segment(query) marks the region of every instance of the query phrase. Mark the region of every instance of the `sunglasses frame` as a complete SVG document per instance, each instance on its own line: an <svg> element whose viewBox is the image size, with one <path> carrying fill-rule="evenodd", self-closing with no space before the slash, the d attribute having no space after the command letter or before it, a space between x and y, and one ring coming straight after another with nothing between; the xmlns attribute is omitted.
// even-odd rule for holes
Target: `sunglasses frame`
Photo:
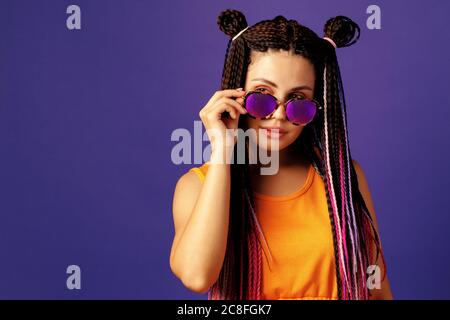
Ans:
<svg viewBox="0 0 450 320"><path fill-rule="evenodd" d="M309 122L300 124L292 121L289 118L286 113L286 116L286 117L288 121L297 126L302 125L306 125L313 121L316 116L317 112L317 110L323 110L323 108L320 103L316 100L314 99L303 98L296 96L298 97L293 97L289 99L285 102L284 103L276 98L275 96L269 93L264 93L260 91L254 90L250 91L249 91L245 94L244 99L243 107L247 110L246 105L247 98L252 94L256 93L257 94L263 94L271 96L276 102L277 104L276 108L268 115L266 117L262 118L258 118L253 116L248 113L246 114L250 117L254 119L267 119L278 109L281 104L284 106L286 112L286 108L289 103L295 100L305 100L310 101L314 103L316 107L316 112L314 116Z"/></svg>

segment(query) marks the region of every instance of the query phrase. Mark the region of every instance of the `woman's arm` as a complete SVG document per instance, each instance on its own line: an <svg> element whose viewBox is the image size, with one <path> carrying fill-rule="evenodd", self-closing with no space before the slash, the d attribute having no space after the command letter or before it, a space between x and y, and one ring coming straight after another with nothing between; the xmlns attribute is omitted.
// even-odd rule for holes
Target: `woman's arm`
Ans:
<svg viewBox="0 0 450 320"><path fill-rule="evenodd" d="M207 174L202 185L194 172L189 172L183 175L176 184L173 201L173 213L175 233L170 255L170 266L173 273L182 281L185 286L194 291L204 293L216 282L219 276L225 256L228 235L231 180L230 175L230 165L236 140L230 132L234 133L237 128L240 115L248 112L242 107L245 91L236 89L228 89L215 92L206 105L200 110L199 114L211 143L211 156ZM223 112L228 112L230 117L223 117Z"/></svg>
<svg viewBox="0 0 450 320"><path fill-rule="evenodd" d="M208 167L208 172L202 185L195 173L191 171L183 175L176 184L173 203L173 214L175 230L175 235L170 256L170 266L172 271L183 283L186 287L195 292L204 293L216 282L221 270L225 255L227 241L229 218L230 180L230 165L225 163L215 163L211 162ZM213 153L211 159L218 155Z"/></svg>
<svg viewBox="0 0 450 320"><path fill-rule="evenodd" d="M357 174L357 178L359 186L359 189L365 201L367 207L369 211L374 222L375 227L378 233L378 224L373 202L369 189L368 183L362 168L356 160L352 160ZM385 278L382 282L380 289L374 289L370 290L371 294L370 300L392 300L393 298L387 274ZM385 271L381 256L380 255L376 263L379 267L381 276L382 277ZM374 250L376 250L376 246L374 244Z"/></svg>

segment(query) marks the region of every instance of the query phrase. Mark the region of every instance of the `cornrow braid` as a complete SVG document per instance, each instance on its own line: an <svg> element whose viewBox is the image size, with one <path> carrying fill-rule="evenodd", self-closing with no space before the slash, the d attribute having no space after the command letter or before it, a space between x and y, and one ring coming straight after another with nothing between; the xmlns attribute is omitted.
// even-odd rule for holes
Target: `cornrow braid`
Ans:
<svg viewBox="0 0 450 320"><path fill-rule="evenodd" d="M319 37L313 31L294 20L288 20L280 14L271 20L263 20L249 27L245 17L239 10L224 10L218 17L217 22L220 30L229 36L221 80L221 89L244 87L251 51L265 52L271 49L292 50L312 62L316 76L314 98L325 107L318 112L313 121L304 128L300 137L294 142L308 158L324 183L333 241L336 270L336 279L339 299L369 299L369 293L365 279L367 267L374 261L373 243L376 249L375 262L382 251L379 238L369 211L359 190L356 173L349 148L345 97L335 47L329 41ZM231 177L230 205L228 238L224 261L218 278L208 292L208 299L225 299L233 300L262 299L262 246L269 248L257 218L250 177L249 154L249 147L246 143L244 164L233 162L230 167ZM324 26L324 36L332 40L337 48L347 47L355 43L359 38L359 26L346 16L337 16L328 20ZM241 116L238 124L238 128L244 128L244 120ZM265 258L272 260L270 250ZM233 153L237 156L237 143Z"/></svg>
<svg viewBox="0 0 450 320"><path fill-rule="evenodd" d="M232 41L232 38L248 26L245 16L241 12L234 10L225 10L218 18L217 20L220 30L230 37L228 43L226 52L222 77L222 83L226 83L229 88L236 88L242 86L245 79L244 75L246 71L245 68L245 62L244 58L247 52L244 40L245 34L241 34L236 40Z"/></svg>

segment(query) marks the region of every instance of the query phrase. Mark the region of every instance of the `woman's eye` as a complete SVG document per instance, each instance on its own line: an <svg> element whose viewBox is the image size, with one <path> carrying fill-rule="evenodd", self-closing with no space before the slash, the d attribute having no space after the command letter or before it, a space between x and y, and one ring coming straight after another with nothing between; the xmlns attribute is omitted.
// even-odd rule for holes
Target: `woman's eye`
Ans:
<svg viewBox="0 0 450 320"><path fill-rule="evenodd" d="M300 94L292 94L291 98L302 99L306 99L306 97L304 95Z"/></svg>
<svg viewBox="0 0 450 320"><path fill-rule="evenodd" d="M288 99L290 98L303 99L307 99L306 96L300 93L292 93L288 98ZM259 92L264 93L270 93L270 91L263 87L259 87L253 90Z"/></svg>

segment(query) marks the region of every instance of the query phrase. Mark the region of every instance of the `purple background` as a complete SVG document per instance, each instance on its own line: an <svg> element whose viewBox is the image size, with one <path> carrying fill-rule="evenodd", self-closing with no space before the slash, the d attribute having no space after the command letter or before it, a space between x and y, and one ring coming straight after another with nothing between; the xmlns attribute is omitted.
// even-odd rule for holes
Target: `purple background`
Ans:
<svg viewBox="0 0 450 320"><path fill-rule="evenodd" d="M309 27L321 36L324 23L330 17L341 14L349 16L361 26L361 38L355 46L337 50L347 98L351 151L366 172L376 209L394 298L411 299L450 298L449 211L447 203L450 177L448 76L450 71L448 25L450 2L442 0L424 1L375 1L382 9L382 30L366 29L366 8L375 2L318 0L308 1L160 1L126 0L119 1L1 0L0 7L0 298L75 299L82 298L203 299L207 296L189 292L169 270L169 255L173 234L171 206L175 182L191 165L178 166L171 163L171 131L183 127L192 130L199 111L219 86L227 39L217 28L216 19L221 9L232 8L243 10L250 24L282 14ZM78 3L82 12L82 31L66 30L66 6ZM76 264L82 268L82 290L66 289L66 266Z"/></svg>

